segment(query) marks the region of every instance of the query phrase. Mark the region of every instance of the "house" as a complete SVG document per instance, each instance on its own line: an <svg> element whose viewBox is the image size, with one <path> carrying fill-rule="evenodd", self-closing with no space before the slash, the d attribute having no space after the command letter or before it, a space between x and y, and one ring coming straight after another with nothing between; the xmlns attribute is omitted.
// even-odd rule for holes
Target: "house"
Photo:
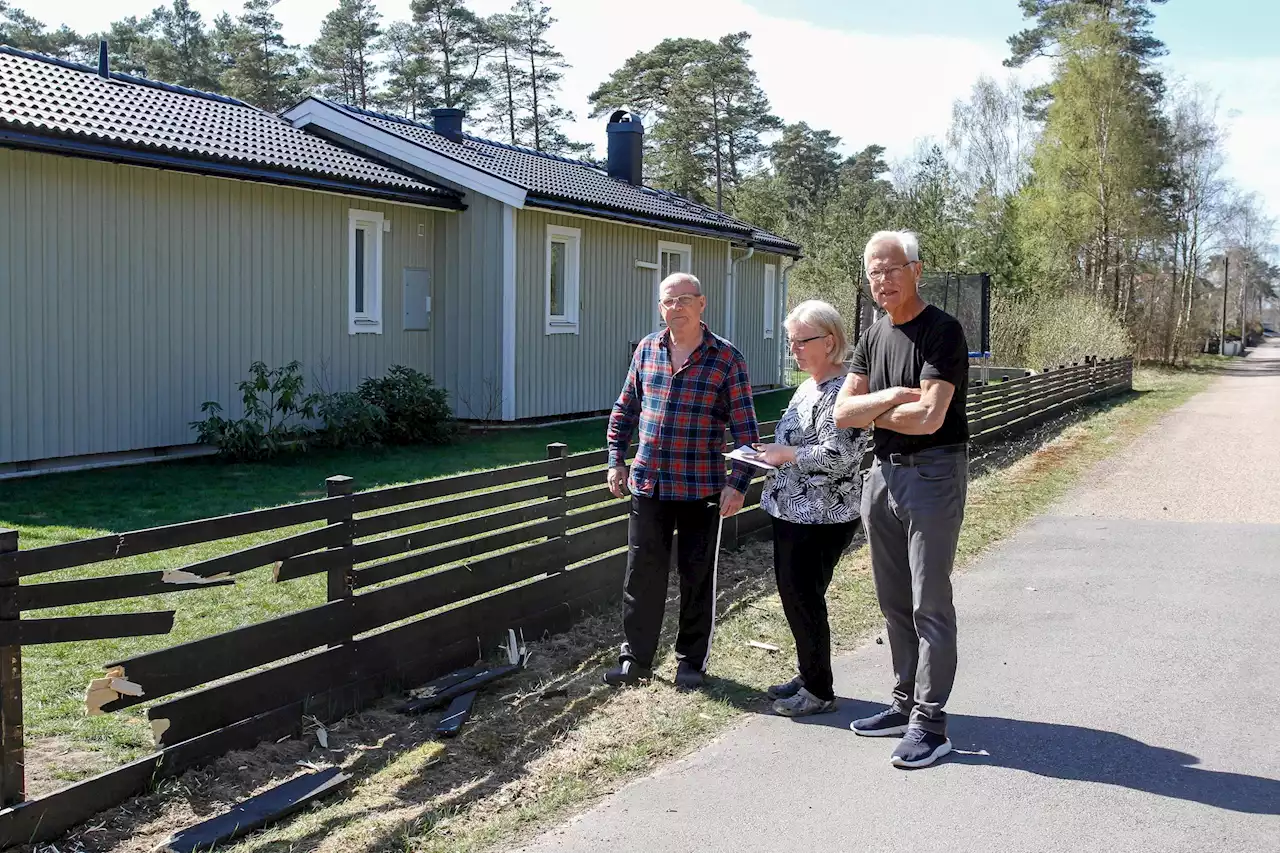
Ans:
<svg viewBox="0 0 1280 853"><path fill-rule="evenodd" d="M743 349L756 386L779 385L786 276L801 247L641 181L643 128L623 111L607 125L609 158L605 165L566 159L468 136L458 110L436 110L430 126L310 98L278 117L232 99L0 47L0 473L49 464L110 462L177 452L194 440L190 425L207 399L238 415L238 383L254 359L276 366L297 358L326 391L350 388L398 363L421 369L447 389L461 418L521 421L606 411L615 398L635 341L658 326L656 285L668 271L689 270L699 276L709 297L708 323Z"/></svg>

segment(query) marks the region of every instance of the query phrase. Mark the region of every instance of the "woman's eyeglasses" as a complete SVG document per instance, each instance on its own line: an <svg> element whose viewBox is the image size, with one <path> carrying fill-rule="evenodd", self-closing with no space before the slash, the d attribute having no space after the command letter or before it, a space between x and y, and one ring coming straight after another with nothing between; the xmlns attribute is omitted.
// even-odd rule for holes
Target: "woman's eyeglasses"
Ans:
<svg viewBox="0 0 1280 853"><path fill-rule="evenodd" d="M800 339L792 339L789 341L789 345L794 348L802 348L809 343L829 336L829 333Z"/></svg>

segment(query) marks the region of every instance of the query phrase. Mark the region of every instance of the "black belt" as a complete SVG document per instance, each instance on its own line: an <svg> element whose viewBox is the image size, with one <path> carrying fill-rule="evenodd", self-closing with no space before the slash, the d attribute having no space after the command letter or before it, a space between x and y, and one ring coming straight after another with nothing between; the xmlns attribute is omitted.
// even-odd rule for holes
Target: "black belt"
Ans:
<svg viewBox="0 0 1280 853"><path fill-rule="evenodd" d="M949 456L967 454L967 444L954 444L929 448L914 454L890 453L886 461L891 465L907 467L911 467L944 461Z"/></svg>

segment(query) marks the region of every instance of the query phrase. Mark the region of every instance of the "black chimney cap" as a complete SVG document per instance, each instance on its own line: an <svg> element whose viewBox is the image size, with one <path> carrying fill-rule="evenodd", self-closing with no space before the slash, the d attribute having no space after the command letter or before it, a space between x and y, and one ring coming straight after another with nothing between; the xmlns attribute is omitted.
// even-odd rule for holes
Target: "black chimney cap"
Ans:
<svg viewBox="0 0 1280 853"><path fill-rule="evenodd" d="M462 129L465 113L462 109L450 108L436 108L431 111L433 119L433 128L435 132L458 143L462 140Z"/></svg>
<svg viewBox="0 0 1280 853"><path fill-rule="evenodd" d="M105 79L110 79L108 43L106 39L100 39L99 49L98 75Z"/></svg>
<svg viewBox="0 0 1280 853"><path fill-rule="evenodd" d="M609 176L637 186L643 185L643 150L644 128L638 116L626 109L619 109L612 114L607 128L608 140L607 163L607 172Z"/></svg>

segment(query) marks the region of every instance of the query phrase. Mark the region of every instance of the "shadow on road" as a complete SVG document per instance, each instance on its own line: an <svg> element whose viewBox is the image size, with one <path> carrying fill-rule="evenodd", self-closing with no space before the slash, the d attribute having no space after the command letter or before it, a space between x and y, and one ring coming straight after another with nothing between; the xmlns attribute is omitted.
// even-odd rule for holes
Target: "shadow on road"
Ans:
<svg viewBox="0 0 1280 853"><path fill-rule="evenodd" d="M948 733L956 750L944 760L954 763L1003 767L1057 779L1114 785L1236 812L1264 815L1280 815L1280 780L1200 768L1198 757L1171 749L1151 745L1118 733L1069 725L992 717L953 714L948 717ZM799 725L822 725L848 730L850 721L882 711L884 705L842 697L837 712L796 720Z"/></svg>

